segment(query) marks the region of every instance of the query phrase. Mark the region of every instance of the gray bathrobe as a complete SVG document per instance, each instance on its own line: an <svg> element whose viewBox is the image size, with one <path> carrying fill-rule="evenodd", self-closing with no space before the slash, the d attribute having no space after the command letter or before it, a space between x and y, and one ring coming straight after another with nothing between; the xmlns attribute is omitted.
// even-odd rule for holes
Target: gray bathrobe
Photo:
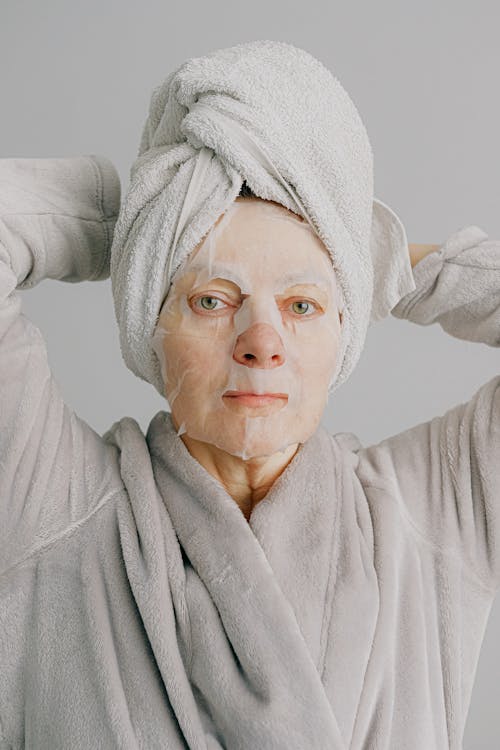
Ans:
<svg viewBox="0 0 500 750"><path fill-rule="evenodd" d="M365 448L352 433L329 434L321 425L254 509L249 522L223 487L189 454L166 411L157 412L144 435L135 419L124 416L101 437L64 402L49 365L41 331L22 313L20 291L47 277L69 281L106 277L106 257L115 208L90 160L74 158L80 173L78 187L65 185L58 160L0 159L0 747L45 750L145 749L338 750L460 750L485 625L500 582L500 375L483 384L467 403ZM461 229L413 268L416 286L392 312L422 325L436 321L454 336L500 347L500 241L492 241L475 225Z"/></svg>

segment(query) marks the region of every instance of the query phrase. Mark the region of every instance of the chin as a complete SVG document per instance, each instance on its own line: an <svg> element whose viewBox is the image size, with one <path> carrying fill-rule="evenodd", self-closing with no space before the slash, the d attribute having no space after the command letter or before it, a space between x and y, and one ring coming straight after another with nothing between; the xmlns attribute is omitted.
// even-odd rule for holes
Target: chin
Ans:
<svg viewBox="0 0 500 750"><path fill-rule="evenodd" d="M264 422L259 425L252 420L252 429L245 430L245 426L240 430L227 430L225 434L218 433L211 442L221 450L245 460L253 458L264 458L288 451L290 447L306 441L315 430L314 426L309 432L304 430L304 426L298 419L293 427L286 425L277 425L273 428L269 423L267 436Z"/></svg>
<svg viewBox="0 0 500 750"><path fill-rule="evenodd" d="M231 455L241 458L243 460L248 460L260 458L267 458L280 453L284 454L289 447L295 443L290 443L277 445L276 443L261 443L254 445L245 444L238 449L234 445L228 446L219 445L218 447Z"/></svg>

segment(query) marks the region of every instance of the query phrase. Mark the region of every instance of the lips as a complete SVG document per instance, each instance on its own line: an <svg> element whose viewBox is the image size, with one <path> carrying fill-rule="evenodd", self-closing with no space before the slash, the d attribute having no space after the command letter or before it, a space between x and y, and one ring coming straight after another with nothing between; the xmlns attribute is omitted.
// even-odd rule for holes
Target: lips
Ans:
<svg viewBox="0 0 500 750"><path fill-rule="evenodd" d="M249 396L263 398L288 398L287 394L281 393L266 393L258 394L253 392L233 391L227 391L223 396L232 397L236 397Z"/></svg>
<svg viewBox="0 0 500 750"><path fill-rule="evenodd" d="M287 402L288 398L287 394L281 393L270 393L258 394L250 392L236 391L228 391L223 396L227 401L228 404L238 404L239 406L254 407L261 407L280 404L279 408L283 407L283 402Z"/></svg>

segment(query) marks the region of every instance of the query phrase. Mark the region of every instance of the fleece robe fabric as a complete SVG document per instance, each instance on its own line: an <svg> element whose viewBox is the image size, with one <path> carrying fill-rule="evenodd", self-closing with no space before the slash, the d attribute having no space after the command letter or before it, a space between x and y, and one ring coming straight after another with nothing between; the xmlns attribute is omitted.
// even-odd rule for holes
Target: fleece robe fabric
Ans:
<svg viewBox="0 0 500 750"><path fill-rule="evenodd" d="M78 200L85 202L83 186L88 179L87 207L78 205L61 218L62 204L71 200L59 187L61 163L44 170L33 160L0 161L0 748L48 750L147 749L417 750L460 749L480 649L491 606L500 584L500 375L483 384L470 399L425 422L364 448L354 433L330 434L322 425L302 446L248 520L222 486L189 454L166 411L157 412L144 435L135 419L124 416L101 437L63 401L40 330L21 312L21 291L33 278L99 278L116 208L105 201L99 176L83 169ZM414 267L415 290L397 304L393 314L424 325L437 322L457 337L500 347L500 241L491 241L479 227L464 227ZM16 189L8 190L12 170L16 171ZM55 239L53 255L46 237ZM95 253L95 274L88 260Z"/></svg>

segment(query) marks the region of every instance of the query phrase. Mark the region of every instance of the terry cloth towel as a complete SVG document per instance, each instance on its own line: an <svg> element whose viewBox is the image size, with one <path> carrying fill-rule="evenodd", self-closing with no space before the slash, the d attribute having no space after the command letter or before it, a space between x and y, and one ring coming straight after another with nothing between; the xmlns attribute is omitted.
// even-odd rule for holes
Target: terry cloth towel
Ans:
<svg viewBox="0 0 500 750"><path fill-rule="evenodd" d="M101 437L65 403L49 365L45 341L38 327L22 311L22 296L31 279L99 279L109 250L103 225L113 223L117 179L83 157L56 160L0 159L0 750L164 750L284 750L460 750L480 648L493 599L500 586L500 374L481 385L466 403L365 448L353 433L329 434L322 426L306 441L248 520L225 490L187 451L167 412L159 410L144 433L135 419L124 415ZM413 269L417 289L398 308L416 321L451 326L455 335L500 347L500 244L474 225L455 232L438 252L427 255Z"/></svg>
<svg viewBox="0 0 500 750"><path fill-rule="evenodd" d="M261 198L276 201L304 217L312 226L330 253L345 300L341 344L330 390L334 390L349 377L360 356L369 322L384 318L395 304L414 287L404 226L395 213L373 195L373 155L368 136L354 103L332 73L308 52L285 42L261 40L241 44L185 61L154 90L137 157L131 168L129 186L116 224L111 257L111 281L123 359L133 373L154 385L160 394L165 396L160 364L151 344L160 309L173 274L239 193L243 180Z"/></svg>

